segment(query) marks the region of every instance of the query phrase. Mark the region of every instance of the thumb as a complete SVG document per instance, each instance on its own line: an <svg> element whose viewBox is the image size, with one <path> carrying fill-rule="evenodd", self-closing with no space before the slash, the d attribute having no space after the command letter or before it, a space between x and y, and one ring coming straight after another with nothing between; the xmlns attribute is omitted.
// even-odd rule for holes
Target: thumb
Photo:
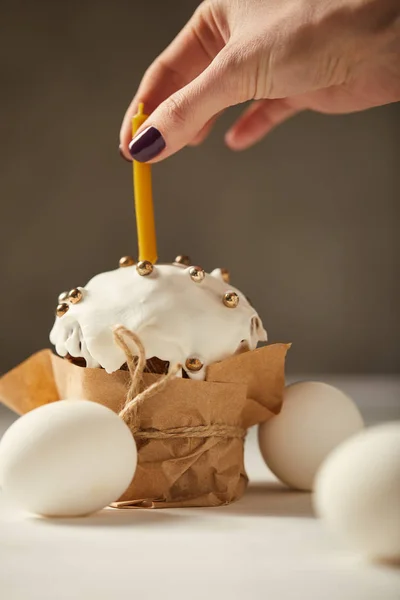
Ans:
<svg viewBox="0 0 400 600"><path fill-rule="evenodd" d="M158 162L173 154L189 143L216 114L229 106L239 102L235 88L235 82L237 78L232 77L229 67L229 62L223 56L222 51L208 67L195 79L162 102L139 129L129 145L129 151L134 160L141 162Z"/></svg>

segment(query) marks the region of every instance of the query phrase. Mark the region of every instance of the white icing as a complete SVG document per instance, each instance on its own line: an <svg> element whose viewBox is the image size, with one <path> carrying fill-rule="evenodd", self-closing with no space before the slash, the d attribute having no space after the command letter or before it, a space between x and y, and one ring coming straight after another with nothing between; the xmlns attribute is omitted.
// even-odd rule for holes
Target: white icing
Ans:
<svg viewBox="0 0 400 600"><path fill-rule="evenodd" d="M123 352L113 341L113 327L120 324L133 331L141 338L146 352L146 359L157 357L174 365L178 363L184 365L187 358L198 357L204 365L199 372L187 372L192 379L204 379L207 365L233 355L245 339L250 350L254 349L259 341L266 341L267 334L257 313L240 291L223 281L220 270L216 269L200 283L195 283L190 277L188 268L172 265L155 265L152 275L140 276L134 266L121 268L94 276L82 290L83 298L78 304L69 304L69 309L62 317L57 317L49 338L59 354L85 358L88 367L102 367L109 373L116 371L127 361ZM235 291L241 300L236 308L227 308L221 299L226 291Z"/></svg>

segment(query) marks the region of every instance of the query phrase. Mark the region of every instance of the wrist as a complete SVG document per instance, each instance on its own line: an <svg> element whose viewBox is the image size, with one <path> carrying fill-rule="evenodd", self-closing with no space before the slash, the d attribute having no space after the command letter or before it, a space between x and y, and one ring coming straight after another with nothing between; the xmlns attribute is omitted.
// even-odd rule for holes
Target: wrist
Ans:
<svg viewBox="0 0 400 600"><path fill-rule="evenodd" d="M379 54L384 53L395 45L400 46L400 4L399 0L335 0L335 2L322 2L316 0L311 19L315 35L315 47L320 50L327 66L326 81L326 86L343 84L352 77L353 73L362 65L368 64Z"/></svg>
<svg viewBox="0 0 400 600"><path fill-rule="evenodd" d="M341 30L349 58L349 66L356 65L367 60L377 52L395 41L400 29L400 0L340 0L337 4L337 10L333 12L332 20L336 22L336 28ZM337 49L341 51L339 44Z"/></svg>

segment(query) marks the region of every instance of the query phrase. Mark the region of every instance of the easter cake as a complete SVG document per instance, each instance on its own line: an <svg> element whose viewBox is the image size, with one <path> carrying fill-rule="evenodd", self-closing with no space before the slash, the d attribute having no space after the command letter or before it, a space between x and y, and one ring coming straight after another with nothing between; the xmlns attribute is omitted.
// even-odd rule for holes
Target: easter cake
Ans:
<svg viewBox="0 0 400 600"><path fill-rule="evenodd" d="M97 275L86 285L61 294L50 338L59 356L46 349L37 353L0 379L0 399L20 415L44 404L64 399L80 399L101 403L120 415L129 427L137 444L138 460L135 475L129 487L115 503L116 507L149 507L216 506L234 501L244 493L247 483L244 461L244 438L249 427L269 419L278 413L281 407L284 384L284 367L288 344L273 344L257 348L258 343L266 341L267 335L259 315L242 292L229 283L228 273L220 268L207 274L201 267L191 265L188 258L180 256L171 264L161 264L124 257L117 269Z"/></svg>

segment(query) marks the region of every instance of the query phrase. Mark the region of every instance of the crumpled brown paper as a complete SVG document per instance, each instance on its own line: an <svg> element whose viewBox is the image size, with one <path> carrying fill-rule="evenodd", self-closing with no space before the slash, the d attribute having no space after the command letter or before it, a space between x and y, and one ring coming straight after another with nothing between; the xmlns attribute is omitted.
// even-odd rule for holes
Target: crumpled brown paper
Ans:
<svg viewBox="0 0 400 600"><path fill-rule="evenodd" d="M282 401L285 357L290 344L274 344L252 351L236 355L208 367L206 381L177 378L168 383L167 387L146 400L139 408L138 465L133 481L115 506L152 507L215 506L231 502L239 498L246 490L247 478L244 467L244 435L247 428L257 423L267 420L279 412ZM100 403L117 412L124 406L129 382L129 373L121 370L109 375L104 370L79 367L55 355L49 350L44 350L32 356L0 379L0 400L17 413L23 414L41 405L64 398L82 398ZM199 438L188 435L176 437L169 431L189 427L204 431ZM144 373L143 378L144 389L161 376ZM148 437L153 431L165 433L165 438L153 439Z"/></svg>

